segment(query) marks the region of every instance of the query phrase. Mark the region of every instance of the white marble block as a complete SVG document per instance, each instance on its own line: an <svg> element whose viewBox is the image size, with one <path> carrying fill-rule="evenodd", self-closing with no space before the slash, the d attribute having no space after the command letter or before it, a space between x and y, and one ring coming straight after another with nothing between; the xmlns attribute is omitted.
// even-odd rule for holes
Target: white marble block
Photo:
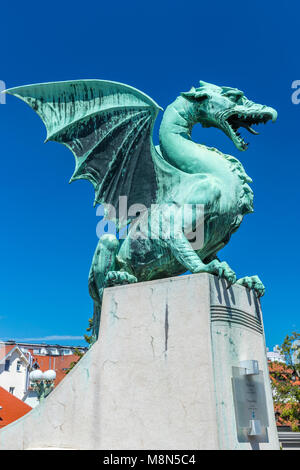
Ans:
<svg viewBox="0 0 300 470"><path fill-rule="evenodd" d="M214 449L279 449L268 373L263 329L260 305L254 294L242 286L236 285L227 290L225 282L207 274L197 274L116 287L106 289L104 295L99 339L55 390L37 407L21 419L0 431L0 449L68 448L73 449L156 449L179 450ZM267 414L269 423L264 438L257 436L238 436L236 422L232 384L233 367L238 367L243 360L256 360L264 376Z"/></svg>

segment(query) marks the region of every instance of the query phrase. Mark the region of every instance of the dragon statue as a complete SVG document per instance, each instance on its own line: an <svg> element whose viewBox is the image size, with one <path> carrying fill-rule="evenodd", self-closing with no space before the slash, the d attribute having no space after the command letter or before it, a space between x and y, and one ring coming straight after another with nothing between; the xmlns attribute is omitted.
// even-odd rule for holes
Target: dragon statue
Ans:
<svg viewBox="0 0 300 470"><path fill-rule="evenodd" d="M81 178L90 180L95 190L95 203L119 210L122 199L125 195L128 206L138 205L144 209L138 215L141 236L137 236L136 213L120 217L114 211L106 210L106 216L114 220L119 232L123 227L129 228L127 236L123 238L107 233L100 238L93 259L89 276L89 290L94 302L93 335L94 341L98 336L103 290L106 286L143 281L178 275L188 271L192 273L210 273L225 279L229 287L236 282L256 291L259 297L266 291L258 276L248 276L238 280L234 272L227 263L219 260L216 253L228 243L232 233L238 229L245 214L253 212L253 194L249 184L252 180L246 173L241 163L234 157L192 141L191 132L195 123L201 123L203 127L215 127L223 131L232 141L238 150L244 151L248 148L238 129L243 127L253 134L257 134L252 125L276 120L278 114L273 108L255 103L247 99L243 92L235 88L219 86L200 81L200 86L183 93L165 109L159 132L159 145L155 146L152 139L154 123L160 108L151 98L134 88L117 82L98 80L76 80L23 86L5 91L20 98L33 108L42 119L47 129L47 139L62 143L74 153L76 166L70 182ZM203 239L201 245L194 249L187 234L203 224ZM188 217L183 217L183 208L190 205L204 207L203 212L191 210ZM146 229L150 230L152 236L145 236Z"/></svg>

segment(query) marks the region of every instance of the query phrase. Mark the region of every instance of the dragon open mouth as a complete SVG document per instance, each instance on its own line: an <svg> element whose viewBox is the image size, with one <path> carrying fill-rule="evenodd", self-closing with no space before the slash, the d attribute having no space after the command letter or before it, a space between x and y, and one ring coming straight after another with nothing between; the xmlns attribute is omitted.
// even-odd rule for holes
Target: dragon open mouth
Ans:
<svg viewBox="0 0 300 470"><path fill-rule="evenodd" d="M223 122L226 134L229 136L239 150L247 150L249 143L245 142L239 131L240 126L246 129L251 133L255 135L259 134L256 130L252 128L253 125L257 125L262 123L266 124L270 120L275 121L277 117L277 112L274 113L275 110L269 108L271 111L252 112L248 112L247 114L235 112L226 117L226 118Z"/></svg>

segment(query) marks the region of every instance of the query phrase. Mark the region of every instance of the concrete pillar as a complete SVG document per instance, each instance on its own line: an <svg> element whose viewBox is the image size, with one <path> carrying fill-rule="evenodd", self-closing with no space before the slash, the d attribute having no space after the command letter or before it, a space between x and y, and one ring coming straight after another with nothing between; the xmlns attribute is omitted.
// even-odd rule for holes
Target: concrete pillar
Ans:
<svg viewBox="0 0 300 470"><path fill-rule="evenodd" d="M37 407L24 417L0 432L0 449L59 448L84 449L164 449L168 450L211 449L277 449L278 443L267 366L265 345L260 305L254 294L243 287L236 285L227 290L225 283L208 274L197 274L110 288L106 289L104 295L99 339L55 390ZM264 375L268 418L267 439L238 437L232 389L232 367L238 367L241 360L256 359Z"/></svg>

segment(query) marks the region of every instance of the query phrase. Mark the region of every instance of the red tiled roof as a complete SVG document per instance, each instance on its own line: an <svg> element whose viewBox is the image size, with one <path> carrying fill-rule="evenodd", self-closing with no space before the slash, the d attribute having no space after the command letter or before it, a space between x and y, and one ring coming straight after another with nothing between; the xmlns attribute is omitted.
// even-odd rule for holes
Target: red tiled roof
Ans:
<svg viewBox="0 0 300 470"><path fill-rule="evenodd" d="M16 345L15 344L9 345L4 344L0 344L0 360L2 360L12 349L16 347Z"/></svg>
<svg viewBox="0 0 300 470"><path fill-rule="evenodd" d="M4 388L0 387L0 405L3 409L0 409L0 429L5 426L14 421L20 418L30 411L32 408L28 405L4 389Z"/></svg>
<svg viewBox="0 0 300 470"><path fill-rule="evenodd" d="M30 351L33 356L33 364L36 360L39 366L39 369L44 372L50 368L51 369L55 370L56 374L55 386L57 386L60 382L66 375L65 372L70 366L72 362L77 362L80 357L74 354L69 355L51 356L33 355L33 350Z"/></svg>

